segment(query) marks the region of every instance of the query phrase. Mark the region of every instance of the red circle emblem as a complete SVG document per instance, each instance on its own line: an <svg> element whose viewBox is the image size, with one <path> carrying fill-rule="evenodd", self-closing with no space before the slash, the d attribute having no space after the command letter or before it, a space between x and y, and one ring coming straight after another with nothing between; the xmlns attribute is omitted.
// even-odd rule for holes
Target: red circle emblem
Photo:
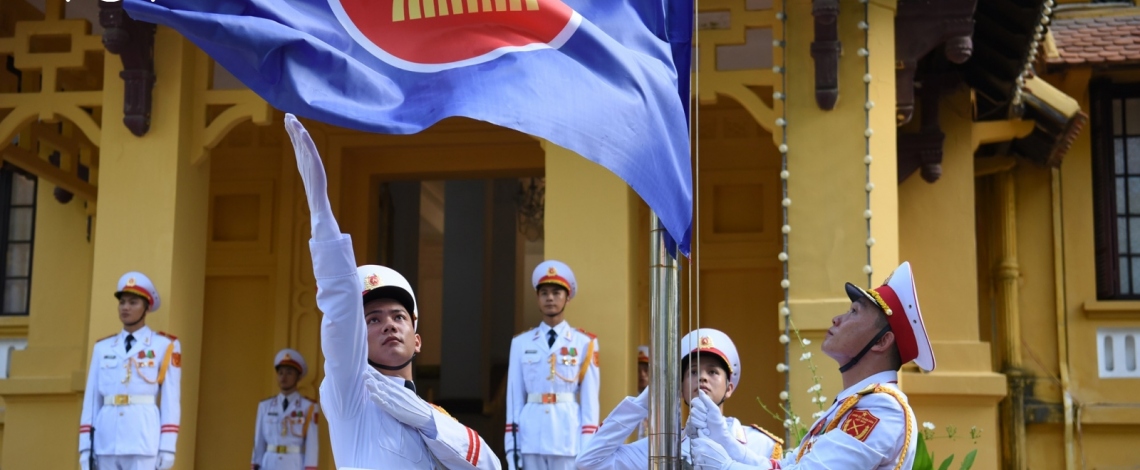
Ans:
<svg viewBox="0 0 1140 470"><path fill-rule="evenodd" d="M431 72L485 62L510 52L560 47L576 30L582 17L560 0L329 0L330 5L341 24L357 43L388 64L410 71Z"/></svg>

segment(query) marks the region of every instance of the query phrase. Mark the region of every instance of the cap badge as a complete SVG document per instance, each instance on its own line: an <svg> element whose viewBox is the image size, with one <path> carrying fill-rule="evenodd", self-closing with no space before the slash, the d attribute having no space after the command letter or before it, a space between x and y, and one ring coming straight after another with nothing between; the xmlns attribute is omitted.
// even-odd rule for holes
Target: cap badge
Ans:
<svg viewBox="0 0 1140 470"><path fill-rule="evenodd" d="M699 339L699 349L709 349L715 347L711 337L704 336Z"/></svg>
<svg viewBox="0 0 1140 470"><path fill-rule="evenodd" d="M283 358L283 360L291 360L291 356L287 353L286 353Z"/></svg>
<svg viewBox="0 0 1140 470"><path fill-rule="evenodd" d="M380 287L381 283L378 275L374 273L366 278L365 285L366 290L371 290Z"/></svg>
<svg viewBox="0 0 1140 470"><path fill-rule="evenodd" d="M557 274L556 268L552 266L548 270L548 275L551 276L556 276Z"/></svg>
<svg viewBox="0 0 1140 470"><path fill-rule="evenodd" d="M136 282L134 278L132 277L127 279L126 284L127 287L132 287L136 285Z"/></svg>

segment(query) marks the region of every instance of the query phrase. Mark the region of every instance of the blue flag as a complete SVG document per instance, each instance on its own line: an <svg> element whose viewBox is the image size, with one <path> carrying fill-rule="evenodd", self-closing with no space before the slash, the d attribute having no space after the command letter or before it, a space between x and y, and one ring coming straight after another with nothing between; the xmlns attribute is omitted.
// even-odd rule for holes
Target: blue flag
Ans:
<svg viewBox="0 0 1140 470"><path fill-rule="evenodd" d="M133 18L172 27L193 42L243 83L278 109L316 120L363 131L394 134L414 134L447 117L462 115L544 138L607 168L628 183L658 215L670 237L687 254L692 222L692 180L687 112L693 0L157 0L124 0L125 8Z"/></svg>

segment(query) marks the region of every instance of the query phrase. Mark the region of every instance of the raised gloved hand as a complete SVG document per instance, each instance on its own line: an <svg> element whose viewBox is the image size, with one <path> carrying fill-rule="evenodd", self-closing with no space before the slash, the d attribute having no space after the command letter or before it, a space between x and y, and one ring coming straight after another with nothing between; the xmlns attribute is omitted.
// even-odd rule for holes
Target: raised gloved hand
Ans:
<svg viewBox="0 0 1140 470"><path fill-rule="evenodd" d="M172 468L174 464L174 453L166 451L160 451L158 455L156 470L168 470Z"/></svg>
<svg viewBox="0 0 1140 470"><path fill-rule="evenodd" d="M80 452L80 456L79 461L81 470L90 470L90 451L85 450Z"/></svg>
<svg viewBox="0 0 1140 470"><path fill-rule="evenodd" d="M433 438L435 433L432 407L413 392L376 372L371 370L365 380L365 384L370 394L370 399L386 412L402 423L413 427Z"/></svg>
<svg viewBox="0 0 1140 470"><path fill-rule="evenodd" d="M749 467L735 462L730 458L726 450L720 445L708 438L704 437L690 440L692 464L694 469L699 470L750 470Z"/></svg>
<svg viewBox="0 0 1140 470"><path fill-rule="evenodd" d="M690 408L689 425L700 430L701 436L708 437L726 450L730 458L736 461L748 464L756 464L761 463L761 459L752 452L748 450L746 446L733 437L727 422L719 407L702 391L692 400Z"/></svg>
<svg viewBox="0 0 1140 470"><path fill-rule="evenodd" d="M296 117L290 113L285 115L285 127L293 145L298 168L305 190L310 211L313 240L318 241L334 240L340 236L340 229L332 213L327 192L327 182L323 164L315 145L308 132Z"/></svg>

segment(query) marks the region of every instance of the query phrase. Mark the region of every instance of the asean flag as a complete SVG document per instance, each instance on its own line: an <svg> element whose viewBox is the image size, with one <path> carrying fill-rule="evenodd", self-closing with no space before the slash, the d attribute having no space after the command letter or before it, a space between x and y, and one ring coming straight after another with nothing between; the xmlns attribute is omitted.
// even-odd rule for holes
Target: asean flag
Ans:
<svg viewBox="0 0 1140 470"><path fill-rule="evenodd" d="M668 234L687 253L692 217L692 183L687 115L689 56L692 28L692 0L156 0L125 0L125 8L134 19L170 26L196 44L243 83L279 109L316 120L363 131L394 134L414 134L447 117L462 115L544 138L600 164L626 181L658 214Z"/></svg>

